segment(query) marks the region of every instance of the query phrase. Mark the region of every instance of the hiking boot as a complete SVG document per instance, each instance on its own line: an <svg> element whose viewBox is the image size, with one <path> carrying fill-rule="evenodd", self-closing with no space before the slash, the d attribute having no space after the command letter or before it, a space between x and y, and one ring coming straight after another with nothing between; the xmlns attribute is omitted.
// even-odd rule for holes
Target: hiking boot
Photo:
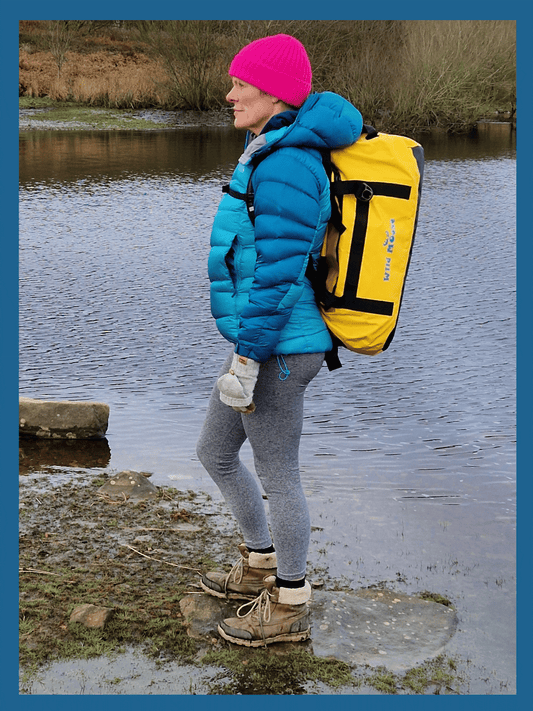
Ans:
<svg viewBox="0 0 533 711"><path fill-rule="evenodd" d="M245 544L239 544L239 549L241 556L229 573L211 572L204 574L201 580L201 586L208 594L227 599L237 599L252 600L256 598L265 587L264 578L277 574L277 564L276 553L263 553L249 552Z"/></svg>
<svg viewBox="0 0 533 711"><path fill-rule="evenodd" d="M308 581L303 588L277 588L275 575L265 578L266 587L254 601L246 603L237 609L237 617L223 620L218 626L218 631L223 638L235 644L251 647L265 646L271 643L280 642L295 642L309 639L311 632L310 627L308 602L311 595L311 588ZM244 612L245 608L249 608L248 612Z"/></svg>

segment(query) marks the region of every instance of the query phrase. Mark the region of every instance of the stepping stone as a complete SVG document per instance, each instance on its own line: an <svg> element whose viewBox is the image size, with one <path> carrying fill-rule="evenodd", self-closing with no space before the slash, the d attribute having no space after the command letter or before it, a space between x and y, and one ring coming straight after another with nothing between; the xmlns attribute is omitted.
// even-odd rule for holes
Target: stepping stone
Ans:
<svg viewBox="0 0 533 711"><path fill-rule="evenodd" d="M23 397L19 399L19 432L21 436L26 436L55 439L97 439L103 437L107 431L109 415L109 406L104 403L93 402L59 401L48 401Z"/></svg>
<svg viewBox="0 0 533 711"><path fill-rule="evenodd" d="M312 633L310 642L269 645L269 651L279 653L301 646L317 657L334 658L352 665L367 665L371 667L383 667L393 672L405 671L441 654L454 633L457 625L457 618L453 609L445 605L385 589L372 588L345 592L313 590L310 609ZM189 635L197 639L218 638L217 625L221 619L234 616L239 603L235 601L230 602L205 594L195 594L184 597L180 603Z"/></svg>
<svg viewBox="0 0 533 711"><path fill-rule="evenodd" d="M222 619L235 616L235 611L238 605L233 600L232 602L203 593L195 593L185 596L180 602L180 608L184 618L184 624L187 630L187 634L194 639L198 640L207 639L219 639L219 635L217 631L217 626Z"/></svg>
<svg viewBox="0 0 533 711"><path fill-rule="evenodd" d="M366 665L373 667L384 666L389 670L397 672L407 670L441 654L454 633L457 625L457 618L453 609L445 605L385 589L372 588L346 592L314 591L311 609L312 623L312 645L314 655L322 657L334 657L349 664Z"/></svg>

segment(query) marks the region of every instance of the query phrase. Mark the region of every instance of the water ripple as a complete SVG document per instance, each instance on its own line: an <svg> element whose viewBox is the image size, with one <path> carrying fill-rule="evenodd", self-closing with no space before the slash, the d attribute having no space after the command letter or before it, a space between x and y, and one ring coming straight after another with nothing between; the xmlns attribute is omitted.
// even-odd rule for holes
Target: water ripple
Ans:
<svg viewBox="0 0 533 711"><path fill-rule="evenodd" d="M130 169L111 174L76 176L68 181L39 179L25 181L20 191L20 393L33 397L106 400L110 404L118 427L127 421L116 414L143 409L154 443L164 445L177 433L182 446L192 452L214 376L228 349L210 315L206 262L211 224L229 168L220 160L200 175L165 166L164 171ZM419 226L397 334L389 351L373 358L342 352L343 368L331 374L324 368L309 388L304 426L303 467L320 460L341 474L327 486L347 487L371 465L399 479L409 470L411 476L472 471L488 476L514 473L515 413L515 235L514 212L515 160L507 155L493 160L430 160L427 164ZM498 249L487 249L489 235L498 235ZM167 425L161 425L161 412L173 417ZM133 433L129 446L139 446Z"/></svg>

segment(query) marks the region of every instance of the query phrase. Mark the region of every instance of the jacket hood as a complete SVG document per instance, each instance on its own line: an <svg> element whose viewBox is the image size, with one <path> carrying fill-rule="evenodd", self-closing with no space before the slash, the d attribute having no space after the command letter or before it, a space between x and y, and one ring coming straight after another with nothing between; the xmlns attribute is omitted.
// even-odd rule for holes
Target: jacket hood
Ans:
<svg viewBox="0 0 533 711"><path fill-rule="evenodd" d="M351 144L358 139L362 131L363 121L360 112L348 101L339 95L331 92L324 92L310 95L299 111L295 121L287 131L285 137L279 142L283 145L306 146L330 150Z"/></svg>
<svg viewBox="0 0 533 711"><path fill-rule="evenodd" d="M319 150L330 150L351 144L359 138L363 125L362 115L351 103L339 95L332 92L312 93L298 111L287 111L273 117L260 135L249 143L239 162L246 163L253 154L289 146L315 148Z"/></svg>

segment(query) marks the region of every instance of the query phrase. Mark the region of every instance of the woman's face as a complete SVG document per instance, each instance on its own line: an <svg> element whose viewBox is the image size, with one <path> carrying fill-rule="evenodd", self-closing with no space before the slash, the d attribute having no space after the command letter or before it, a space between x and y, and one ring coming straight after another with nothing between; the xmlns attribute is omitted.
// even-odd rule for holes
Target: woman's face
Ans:
<svg viewBox="0 0 533 711"><path fill-rule="evenodd" d="M234 124L235 128L246 129L258 135L271 117L283 109L283 105L280 100L270 95L261 92L258 88L232 76L233 85L232 90L226 95L226 100L233 105L234 113Z"/></svg>

